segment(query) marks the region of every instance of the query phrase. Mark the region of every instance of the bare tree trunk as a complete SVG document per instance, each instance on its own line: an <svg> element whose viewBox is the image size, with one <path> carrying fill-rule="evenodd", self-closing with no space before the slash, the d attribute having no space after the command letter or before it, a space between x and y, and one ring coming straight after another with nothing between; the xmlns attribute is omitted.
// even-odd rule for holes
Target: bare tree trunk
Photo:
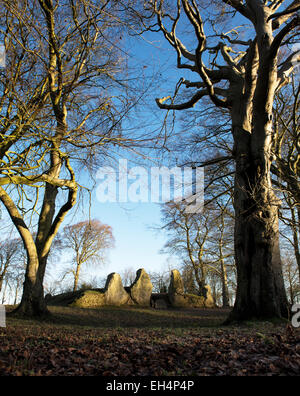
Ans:
<svg viewBox="0 0 300 396"><path fill-rule="evenodd" d="M18 296L19 284L19 280L17 280L16 288L14 301L14 305L18 304L17 303Z"/></svg>
<svg viewBox="0 0 300 396"><path fill-rule="evenodd" d="M236 221L236 240L235 245L237 269L238 285L236 302L232 316L237 316L241 319L267 317L287 317L288 311L288 306L285 293L279 248L278 225L277 211L270 207L262 213L255 202L252 202L252 208L249 210L244 206L245 213L238 213Z"/></svg>
<svg viewBox="0 0 300 396"><path fill-rule="evenodd" d="M27 267L25 275L25 281L24 281L22 298L20 304L16 310L16 312L21 314L25 316L37 316L39 317L47 315L50 312L48 312L44 298L44 294L43 283L39 276L38 270L39 268L39 262L35 244L34 242L26 241L27 261Z"/></svg>
<svg viewBox="0 0 300 396"><path fill-rule="evenodd" d="M8 285L8 281L6 281L5 286L3 292L2 300L2 304L6 303L5 302L6 294L7 287Z"/></svg>
<svg viewBox="0 0 300 396"><path fill-rule="evenodd" d="M27 264L23 289L23 293L21 302L14 312L27 316L43 316L48 313L45 302L44 297L43 284L38 272L39 268L39 259L36 245L32 236L22 217L14 203L4 189L0 186L0 199L5 206L10 216L22 239L27 255Z"/></svg>
<svg viewBox="0 0 300 396"><path fill-rule="evenodd" d="M0 276L0 293L2 290L4 279L5 274L2 273Z"/></svg>
<svg viewBox="0 0 300 396"><path fill-rule="evenodd" d="M236 260L238 285L235 306L228 321L237 319L242 320L256 318L287 318L289 311L283 277L279 243L279 227L278 212L280 203L274 193L271 178L271 163L273 127L273 107L275 91L277 86L277 54L280 43L273 41L272 25L268 21L268 12L266 8L261 9L257 4L256 17L256 25L257 41L252 46L253 57L249 59L248 74L246 80L246 96L242 95L243 90L239 86L240 103L235 102L231 112L233 124L233 134L235 143L234 152L236 163L236 170L234 192L234 201L236 221L235 228L235 256Z"/></svg>
<svg viewBox="0 0 300 396"><path fill-rule="evenodd" d="M222 285L222 304L223 308L227 308L230 307L229 296L228 283L226 266L224 260L225 259L221 259L221 267Z"/></svg>
<svg viewBox="0 0 300 396"><path fill-rule="evenodd" d="M195 265L194 268L194 273L196 281L197 282L199 295L206 297L206 288L205 290L206 282L206 272L202 261L198 263L200 264ZM199 276L199 268L201 273Z"/></svg>
<svg viewBox="0 0 300 396"><path fill-rule="evenodd" d="M81 267L80 263L77 263L76 269L74 277L74 284L73 289L74 293L76 290L77 292L79 279L80 267Z"/></svg>
<svg viewBox="0 0 300 396"><path fill-rule="evenodd" d="M219 245L219 252L221 268L222 293L222 304L223 308L230 308L229 297L228 282L226 265L225 263L223 251L224 236L225 228L224 215L224 211L222 211L221 222L220 234Z"/></svg>
<svg viewBox="0 0 300 396"><path fill-rule="evenodd" d="M218 300L217 295L217 284L216 277L213 276L211 279L211 282L212 294L214 302L217 303Z"/></svg>
<svg viewBox="0 0 300 396"><path fill-rule="evenodd" d="M288 317L288 305L283 278L279 246L278 213L278 201L275 196L272 189L269 170L270 162L270 153L268 145L253 147L250 143L248 152L237 153L235 189L235 211L236 215L235 236L235 249L238 284L236 302L229 321L237 319L242 320L254 318Z"/></svg>
<svg viewBox="0 0 300 396"><path fill-rule="evenodd" d="M291 268L289 268L288 273L289 290L290 300L291 304L294 305L295 301L294 287L291 273Z"/></svg>
<svg viewBox="0 0 300 396"><path fill-rule="evenodd" d="M6 264L5 262L4 267L0 275L0 292L1 292L3 285L4 280L8 269L9 263L9 261L6 261Z"/></svg>
<svg viewBox="0 0 300 396"><path fill-rule="evenodd" d="M300 254L299 239L300 231L299 233L300 217L300 209L298 209L298 222L296 216L296 211L289 199L288 202L291 211L292 227L291 225L293 236L293 244L295 256L298 268L299 274L299 285L300 283Z"/></svg>

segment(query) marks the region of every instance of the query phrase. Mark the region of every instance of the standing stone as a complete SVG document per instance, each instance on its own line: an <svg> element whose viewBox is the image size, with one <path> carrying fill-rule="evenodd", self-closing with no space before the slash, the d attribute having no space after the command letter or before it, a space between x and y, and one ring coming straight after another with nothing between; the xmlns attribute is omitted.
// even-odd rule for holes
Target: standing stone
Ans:
<svg viewBox="0 0 300 396"><path fill-rule="evenodd" d="M152 293L153 286L152 284L149 276L144 269L139 269L136 274L136 278L132 285L129 287L129 291L131 298L136 304L145 306L149 306Z"/></svg>
<svg viewBox="0 0 300 396"><path fill-rule="evenodd" d="M205 299L204 303L206 308L215 308L216 306L214 299L212 295L211 288L209 285L205 285L204 287L206 291Z"/></svg>
<svg viewBox="0 0 300 396"><path fill-rule="evenodd" d="M184 306L188 305L188 302L184 292L184 284L181 276L178 270L172 270L171 273L170 285L169 286L168 293L169 299L172 305L176 307Z"/></svg>
<svg viewBox="0 0 300 396"><path fill-rule="evenodd" d="M118 273L113 273L108 276L104 290L105 302L106 305L121 305L129 303L130 297L129 295L124 288L122 282L121 277Z"/></svg>

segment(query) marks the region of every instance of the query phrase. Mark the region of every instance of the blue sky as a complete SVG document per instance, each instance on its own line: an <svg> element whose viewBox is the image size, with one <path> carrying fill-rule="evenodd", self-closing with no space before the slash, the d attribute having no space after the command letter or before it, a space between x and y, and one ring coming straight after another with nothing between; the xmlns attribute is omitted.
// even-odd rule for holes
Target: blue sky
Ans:
<svg viewBox="0 0 300 396"><path fill-rule="evenodd" d="M98 201L94 190L92 195L91 218L95 218L112 227L115 240L115 248L109 253L109 262L102 268L89 269L89 273L103 278L112 272L120 272L129 267L135 269L144 268L148 271L164 271L168 269L168 265L178 269L179 263L176 257L171 257L168 262L168 257L159 253L166 241L166 236L162 233L155 233L150 227L160 225L160 209L159 205L151 203L130 204L108 203L103 204ZM144 99L148 105L148 110L137 114L136 124L139 129L146 125L149 132L149 122L153 120L153 128L157 128L162 123L165 113L156 106L154 97L163 97L173 93L176 84L180 77L184 76L190 79L190 76L177 71L176 64L176 54L161 34L146 34L143 39L136 37L124 40L122 50L129 55L129 66L133 66L138 73L140 78L144 78L145 87L150 84L151 88ZM69 223L75 223L88 218L89 214L89 204L86 200L83 209L72 211L63 226ZM51 278L56 279L57 264ZM151 85L151 79L155 75L155 84ZM239 19L239 23L245 22ZM153 157L157 156L153 152ZM225 27L230 30L229 26Z"/></svg>
<svg viewBox="0 0 300 396"><path fill-rule="evenodd" d="M102 203L98 201L95 188L91 197L91 208L87 193L79 209L69 213L63 226L69 223L75 223L89 218L96 219L112 227L115 240L115 247L109 251L107 263L103 266L82 269L83 280L87 280L93 277L102 278L113 272L122 273L125 269L130 268L136 271L141 268L151 272L166 272L170 267L179 268L178 258L159 253L166 241L166 235L161 232L155 232L151 227L159 226L161 218L159 203ZM172 72L173 78L177 78L176 69L176 58L173 51L159 35L152 35L152 41L136 38L128 39L124 50L130 55L129 60L138 71L139 76L144 75L145 79L145 85L149 84L155 73L167 71L171 60L174 65ZM147 131L152 130L148 120L153 120L153 128L160 126L166 114L155 105L155 98L165 94L164 88L160 87L159 92L150 90L145 98L149 105L149 109L143 114L147 121L140 118L135 119L136 125L140 128L146 127ZM135 166L135 161L141 162L141 158L125 152L124 157L129 159L128 168ZM157 153L148 153L149 157L144 166L148 170L151 165L158 166L155 160ZM57 276L60 272L60 262L49 270L52 280L57 280ZM89 184L88 174L82 173L81 177L85 186ZM111 163L105 164L102 166L111 166ZM132 126L125 123L125 128ZM99 179L95 187L99 186ZM63 256L62 261L67 259Z"/></svg>
<svg viewBox="0 0 300 396"><path fill-rule="evenodd" d="M91 218L96 218L112 227L115 239L115 248L110 251L108 263L102 268L90 270L89 271L105 276L112 272L121 272L128 267L137 270L142 267L147 271L167 271L169 267L178 268L179 264L177 257L159 253L166 241L166 235L162 232L156 232L150 227L159 226L161 222L160 206L155 203L102 203L98 201L94 190L92 198ZM151 118L156 127L162 123L165 113L156 106L155 98L166 95L169 89L173 92L174 86L171 81L176 82L179 77L176 68L176 54L160 34L151 34L141 38L135 37L127 39L124 49L129 55L129 61L145 78L146 86L157 72L163 79L168 77L170 85L166 87L165 83L154 90L150 90L145 98L149 105L149 112L144 112L145 121L137 119L137 125L146 125ZM149 155L154 159L158 154L153 153ZM146 169L152 163L149 161ZM129 168L135 165L129 163Z"/></svg>
<svg viewBox="0 0 300 396"><path fill-rule="evenodd" d="M136 271L141 268L151 272L162 272L167 271L171 268L180 268L180 263L176 256L170 256L159 252L167 241L167 237L163 232L155 231L151 228L161 226L161 216L159 203L102 203L98 201L95 189L92 194L91 218L96 218L112 227L115 240L115 248L110 251L108 261L105 267L89 269L87 273L105 277L112 272L122 273L127 267ZM161 126L166 113L158 108L155 102L155 98L164 96L168 93L173 92L174 87L180 76L176 68L176 53L160 34L149 34L142 38L134 37L127 40L124 49L129 56L129 61L139 72L145 76L145 85L149 84L154 75L162 78L162 84L155 87L156 89L150 89L145 97L149 107L143 113L144 118L136 119L137 125L141 128L146 127L148 132L151 128L148 121L153 119L153 128ZM143 166L148 170L150 166L158 166L155 159L159 157L155 152L147 152L150 156ZM126 152L125 157L134 162L128 164L128 168L135 166L134 161L141 161L140 157L134 157ZM172 157L166 157L166 166L169 166L169 161L175 161ZM88 215L88 205L83 205L86 210L85 219ZM98 180L96 188L100 185ZM168 78L168 84L164 81Z"/></svg>
<svg viewBox="0 0 300 396"><path fill-rule="evenodd" d="M151 227L160 225L160 205L151 203L102 203L98 201L94 190L90 201L86 193L78 208L73 208L67 216L59 231L62 232L64 226L86 220L90 218L99 220L103 223L111 226L115 240L115 247L108 254L108 260L104 266L82 269L82 281L89 280L94 276L98 279L105 278L112 272L122 273L125 269L130 268L136 271L141 268L151 272L164 272L171 268L178 268L179 264L175 256L171 258L164 254L159 253L166 241L166 237L163 233L155 232ZM166 94L164 86L153 86L153 76L161 73L168 72L168 76L175 80L178 76L176 72L176 57L173 51L160 35L152 35L151 40L134 37L125 41L123 50L129 54L129 62L135 69L142 82L144 78L144 87L151 86L144 99L148 104L147 110L143 109L144 119L137 114L133 113L134 127L140 128L137 133L141 135L161 126L165 113L156 106L155 98ZM60 280L64 263L70 259L67 254L63 254L52 264L48 266L46 280L46 284ZM151 165L158 166L157 162L159 155L148 151L146 170ZM4 230L9 230L11 224L5 209L1 207L2 213L1 217ZM80 174L80 181L85 187L89 187L93 182L84 170ZM120 159L124 156L133 162L128 166L131 167L137 160L141 165L141 157L135 157L129 153L122 153ZM125 128L133 128L131 121L124 124ZM67 283L72 284L71 277ZM16 229L12 228L13 235ZM170 82L171 91L173 87Z"/></svg>
<svg viewBox="0 0 300 396"><path fill-rule="evenodd" d="M82 281L88 281L94 278L101 279L106 278L110 273L115 272L122 274L125 269L137 270L143 268L148 272L163 272L173 269L179 268L179 263L177 257L173 257L159 252L163 247L166 241L166 236L164 233L154 229L160 225L161 214L159 204L147 203L103 203L99 202L94 191L91 198L90 218L99 220L103 223L111 226L115 240L115 247L109 250L106 263L103 265L90 267L82 269ZM81 206L81 210L70 213L64 225L68 223L75 223L89 218L89 202L86 200ZM61 277L62 264L68 262L68 256L62 256L59 261L49 267L47 282L56 281ZM67 279L65 284L71 284L71 278Z"/></svg>
<svg viewBox="0 0 300 396"><path fill-rule="evenodd" d="M157 233L148 227L160 224L160 209L157 204L145 203L138 204L130 203L123 205L116 203L109 204L97 203L92 211L93 218L98 217L103 222L112 226L116 244L115 248L109 254L110 259L108 264L103 268L102 273L121 272L126 268L132 268L136 270L140 268L144 268L148 271L156 271L167 270L166 262L167 256L159 254L159 250L163 247L165 240L163 233Z"/></svg>
<svg viewBox="0 0 300 396"><path fill-rule="evenodd" d="M105 277L112 272L122 273L127 267L136 271L140 268L155 272L166 271L171 268L181 268L177 257L159 253L166 241L167 236L162 232L156 232L150 227L159 226L161 222L160 205L151 203L129 203L125 204L117 203L102 203L98 201L94 190L92 194L90 216L112 227L115 240L115 248L110 251L108 256L109 260L103 267L96 267L83 270L85 280L94 275L100 278ZM173 93L177 82L183 75L188 78L194 78L188 73L178 72L176 65L177 61L176 53L161 34L149 33L142 38L136 36L123 41L122 51L128 55L129 68L133 68L141 80L144 87L151 86L143 99L147 106L138 111L134 120L136 127L141 129L137 133L143 132L143 128L148 132L161 126L163 122L166 112L159 109L155 102L155 98L163 97ZM80 210L70 213L66 222L74 223L89 218L89 205L87 199ZM135 158L129 153L124 153L125 157L131 160L140 162L141 158ZM149 156L153 159L159 157L155 152L151 152ZM57 265L52 273L53 279L56 279ZM166 167L169 160L174 161L172 155L166 158ZM145 166L151 166L151 159ZM129 122L125 127L132 127ZM129 167L135 166L129 163Z"/></svg>

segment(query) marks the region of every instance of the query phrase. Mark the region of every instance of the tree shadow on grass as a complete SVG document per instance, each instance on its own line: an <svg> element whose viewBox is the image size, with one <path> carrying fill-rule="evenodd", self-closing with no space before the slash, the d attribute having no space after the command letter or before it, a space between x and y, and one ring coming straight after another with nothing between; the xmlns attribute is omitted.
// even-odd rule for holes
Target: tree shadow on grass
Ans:
<svg viewBox="0 0 300 396"><path fill-rule="evenodd" d="M219 309L178 309L158 310L150 308L132 307L110 307L106 306L96 309L85 308L55 307L50 307L51 317L49 320L52 324L71 326L80 326L98 328L143 328L147 329L156 328L182 328L186 329L190 328L209 327L221 326L231 310Z"/></svg>

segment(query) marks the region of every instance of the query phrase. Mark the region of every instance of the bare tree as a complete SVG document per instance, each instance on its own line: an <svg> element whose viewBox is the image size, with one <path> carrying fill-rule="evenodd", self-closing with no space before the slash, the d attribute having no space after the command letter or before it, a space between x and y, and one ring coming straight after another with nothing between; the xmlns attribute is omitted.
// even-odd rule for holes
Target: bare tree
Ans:
<svg viewBox="0 0 300 396"><path fill-rule="evenodd" d="M219 203L218 200L206 205L202 213L187 213L185 209L187 206L185 202L179 203L169 203L164 206L162 212L163 230L167 230L169 236L169 240L165 245L163 251L174 253L182 260L182 271L186 290L192 291L196 294L202 295L206 293L205 287L208 282L209 276L213 271L219 279L222 285L222 305L227 308L229 304L229 297L227 267L227 263L233 256L233 218L227 206L229 201L227 199L227 205Z"/></svg>
<svg viewBox="0 0 300 396"><path fill-rule="evenodd" d="M272 149L275 159L271 167L271 170L275 177L273 180L275 186L288 195L289 202L292 203L296 210L299 208L300 196L300 170L299 166L300 160L300 149L299 140L300 128L299 124L300 116L300 82L296 75L292 75L291 80L291 84L278 92L275 98L274 111L275 134Z"/></svg>
<svg viewBox="0 0 300 396"><path fill-rule="evenodd" d="M212 225L209 211L207 211L203 214L186 213L186 204L183 202L171 202L166 204L162 208L162 217L163 225L162 230L167 231L170 237L164 247L163 251L177 254L185 263L189 267L193 268L194 276L198 289L198 294L204 292L206 283L207 273L209 269L205 256L207 252L207 248L206 244L209 237Z"/></svg>
<svg viewBox="0 0 300 396"><path fill-rule="evenodd" d="M111 227L102 223L97 220L91 220L64 227L64 232L62 238L62 246L66 249L70 249L73 253L73 262L76 267L71 269L71 272L74 277L73 291L77 290L81 270L83 265L91 264L98 265L96 266L103 264L108 249L113 247L114 240Z"/></svg>
<svg viewBox="0 0 300 396"><path fill-rule="evenodd" d="M26 253L23 246L21 239L16 238L14 239L10 238L5 240L0 243L0 293L2 290L4 284L3 297L3 301L5 301L7 288L9 288L10 294L11 296L14 292L14 305L15 305L24 280L26 264Z"/></svg>
<svg viewBox="0 0 300 396"><path fill-rule="evenodd" d="M221 280L222 288L222 306L227 309L230 305L229 288L228 276L227 263L234 255L233 249L234 243L233 239L234 231L233 222L234 218L228 209L227 205L221 205L218 201L217 203L219 211L219 216L215 217L215 226L216 232L212 234L211 241L218 247L215 254L216 258L215 262L219 268L217 272L218 272Z"/></svg>
<svg viewBox="0 0 300 396"><path fill-rule="evenodd" d="M300 287L298 279L298 267L294 259L293 255L289 254L285 254L287 255L283 258L283 271L287 289L289 300L292 305L298 302L300 298Z"/></svg>
<svg viewBox="0 0 300 396"><path fill-rule="evenodd" d="M299 99L300 91L300 82L296 80L296 76L292 76L292 83L282 91L277 94L275 104L275 108L274 112L275 116L276 134L273 145L273 151L275 160L271 168L274 175L273 180L275 187L280 191L283 204L280 213L280 218L283 224L283 230L282 234L283 238L289 241L292 247L298 268L299 282L300 284L300 186L300 149L299 142L300 128L299 124L300 116L300 103Z"/></svg>
<svg viewBox="0 0 300 396"><path fill-rule="evenodd" d="M124 136L120 128L123 119L138 100L130 98L129 89L121 70L124 60L118 47L122 8L114 1L72 0L64 1L42 0L27 0L23 2L2 1L0 5L0 39L5 45L7 64L0 74L2 89L0 100L1 130L0 145L0 199L21 237L27 253L27 267L22 298L18 310L21 314L41 316L47 313L43 287L43 281L51 245L66 215L74 206L77 201L79 185L78 171L83 165L87 171L108 156L109 149L115 146L125 148L134 146L138 136ZM37 226L33 233L30 224L33 217Z"/></svg>
<svg viewBox="0 0 300 396"><path fill-rule="evenodd" d="M167 293L168 289L168 286L170 282L170 271L157 271L155 272L150 272L148 273L151 280L151 282L153 286L153 292L156 293Z"/></svg>
<svg viewBox="0 0 300 396"><path fill-rule="evenodd" d="M135 280L136 276L136 272L133 267L128 267L124 269L120 275L122 279L123 284L126 287L130 286Z"/></svg>
<svg viewBox="0 0 300 396"><path fill-rule="evenodd" d="M274 193L271 180L273 121L273 108L275 92L289 82L289 76L299 59L300 54L297 49L278 64L278 53L283 45L287 45L295 38L300 21L297 12L300 6L299 1L257 1L222 0L223 9L208 8L193 0L177 0L174 13L168 3L162 0L147 1L147 6L156 17L156 26L177 53L177 66L179 70L193 72L197 78L191 82L182 77L176 87L175 94L157 100L158 107L167 110L185 110L197 105L203 97L208 97L216 107L226 109L231 116L234 145L232 152L236 165L234 195L235 217L235 254L238 282L236 303L228 321L252 318L288 317L288 305L283 279L279 245L278 214L279 202ZM250 24L246 38L240 38L239 29L223 28L224 17L229 24L228 14L232 17L230 24L235 23L235 16L239 15L239 26L242 19ZM179 23L188 23L193 30L193 44L188 43L191 49L184 44L184 30ZM180 92L183 87L194 92L187 99L180 101Z"/></svg>
<svg viewBox="0 0 300 396"><path fill-rule="evenodd" d="M23 249L22 245L20 245L21 240L15 239L9 239L0 243L0 292L1 292L3 285L4 280L8 273L11 272L12 267L17 263L18 263L20 256L20 248Z"/></svg>

